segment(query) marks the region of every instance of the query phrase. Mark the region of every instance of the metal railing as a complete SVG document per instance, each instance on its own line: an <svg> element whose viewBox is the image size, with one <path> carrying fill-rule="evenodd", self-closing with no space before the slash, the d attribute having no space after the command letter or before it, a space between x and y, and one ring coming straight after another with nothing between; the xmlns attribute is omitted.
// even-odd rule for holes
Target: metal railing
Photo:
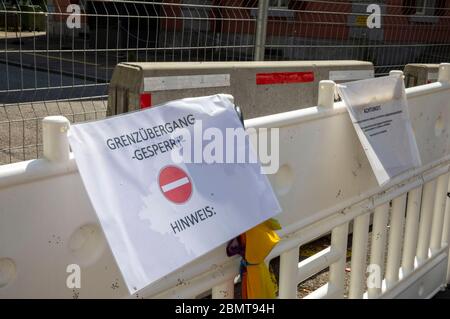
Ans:
<svg viewBox="0 0 450 319"><path fill-rule="evenodd" d="M180 0L146 1L110 0L0 0L0 100L1 164L30 158L27 148L37 150L43 146L33 141L39 140L40 131L36 129L31 138L23 127L31 126L38 127L42 114L53 114L44 106L55 100L61 109L69 109L65 114L81 120L78 109L72 106L82 103L85 112L101 118L104 111L81 102L89 100L104 100L113 69L118 62L173 61L323 60L346 59L372 61L377 75L384 75L393 69L401 69L407 63L438 63L448 60L450 45L450 2L440 0L425 2L425 6L415 6L413 1L406 1L401 5L394 5L380 1L332 1L314 0L308 1L292 0L288 1ZM12 123L6 113L17 113L23 104L35 113L21 120L19 116ZM32 151L33 156L40 156L40 151ZM379 12L369 5L378 5ZM13 142L22 139L26 144Z"/></svg>

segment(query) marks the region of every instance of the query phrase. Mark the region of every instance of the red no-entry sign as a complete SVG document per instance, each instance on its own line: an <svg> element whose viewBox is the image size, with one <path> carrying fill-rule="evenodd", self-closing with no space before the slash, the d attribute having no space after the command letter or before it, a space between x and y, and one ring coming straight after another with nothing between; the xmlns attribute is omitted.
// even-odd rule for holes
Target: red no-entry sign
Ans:
<svg viewBox="0 0 450 319"><path fill-rule="evenodd" d="M181 204L187 201L190 197L192 193L192 184L191 180L185 171L178 167L174 166L166 166L160 171L158 179L159 185L161 190L163 194L168 200L177 204Z"/></svg>

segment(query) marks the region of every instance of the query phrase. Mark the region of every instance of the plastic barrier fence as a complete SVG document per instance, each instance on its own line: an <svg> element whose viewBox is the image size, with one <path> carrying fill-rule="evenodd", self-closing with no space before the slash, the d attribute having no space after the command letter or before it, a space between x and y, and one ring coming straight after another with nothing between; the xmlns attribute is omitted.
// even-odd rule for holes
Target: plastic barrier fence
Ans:
<svg viewBox="0 0 450 319"><path fill-rule="evenodd" d="M450 121L450 64L441 64L438 82L406 89L412 123L423 164L420 168L397 177L382 188L378 186L343 103L333 103L334 83L323 81L319 87L319 106L247 120L245 126L259 128L280 127L280 170L269 177L284 210L279 219L284 228L281 232L282 240L269 257L268 261L279 256L279 298L296 298L298 284L329 267L329 277L325 285L308 294L307 298L363 298L429 298L449 282L450 203L447 199L450 163L449 137ZM44 120L44 159L35 160L0 166L0 298L18 297L103 298L127 297L127 293L83 187L67 142L68 121L60 116ZM210 292L214 298L232 298L235 279L239 270L239 259L227 257L222 246L151 286L134 297L198 297ZM299 255L305 244L331 232L331 246L300 262ZM378 265L383 285L366 287L367 265ZM68 288L67 280L76 265L81 266L81 288ZM347 251L349 224L354 226L350 255ZM346 285L346 267L351 268L349 281ZM372 216L373 222L371 233L368 225Z"/></svg>
<svg viewBox="0 0 450 319"><path fill-rule="evenodd" d="M439 64L407 64L404 69L405 79L405 87L409 87L426 84L434 82L438 80L438 76Z"/></svg>

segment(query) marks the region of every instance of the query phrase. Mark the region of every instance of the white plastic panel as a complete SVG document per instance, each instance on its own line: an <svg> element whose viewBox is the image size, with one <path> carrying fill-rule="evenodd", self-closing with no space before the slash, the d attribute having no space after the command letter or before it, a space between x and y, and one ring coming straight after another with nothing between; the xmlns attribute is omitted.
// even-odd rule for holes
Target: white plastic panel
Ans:
<svg viewBox="0 0 450 319"><path fill-rule="evenodd" d="M0 298L27 297L52 298L126 297L127 293L111 254L97 227L97 220L76 171L65 174L37 179L32 168L40 167L50 175L53 171L41 160L27 162L27 168L22 173L17 167L23 167L24 162L0 167L0 274ZM246 121L247 127L280 127L280 171L270 177L284 211L279 217L286 233L299 229L380 191L342 102L332 108L310 108ZM450 140L449 135L450 85L437 82L423 86L408 89L408 101L414 130L424 166L443 159L448 160ZM238 260L227 258L223 246L150 287L138 297L146 296L193 297L212 287L234 277L238 271ZM66 287L67 272L65 267L74 263L81 265L81 289L70 289ZM201 276L195 283L190 279ZM181 288L186 290L180 295Z"/></svg>

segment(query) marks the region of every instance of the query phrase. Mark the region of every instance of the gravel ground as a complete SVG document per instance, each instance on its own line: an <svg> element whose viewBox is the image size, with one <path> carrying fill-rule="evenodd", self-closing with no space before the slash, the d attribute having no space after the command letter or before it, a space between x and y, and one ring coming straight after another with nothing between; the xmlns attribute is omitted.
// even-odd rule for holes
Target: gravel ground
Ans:
<svg viewBox="0 0 450 319"><path fill-rule="evenodd" d="M314 291L327 283L329 278L329 268L327 268L319 273L311 277L307 280L303 282L298 285L298 292L297 294L298 298L303 298ZM300 261L305 259L318 252L330 246L331 244L331 236L326 236L311 243L301 247L300 252ZM347 258L345 276L344 280L345 284L345 292L344 297L347 297L350 282L350 278L351 250L351 244L352 238L351 234L348 238Z"/></svg>
<svg viewBox="0 0 450 319"><path fill-rule="evenodd" d="M324 285L328 282L329 274L329 269L327 268L303 282L298 285L297 296L299 298L303 298L317 289ZM301 247L299 253L299 260L302 261L328 247L331 245L331 236L329 235L318 239ZM348 271L350 268L350 256L351 258L350 250L348 250L347 255L347 260L345 277L345 281L346 291L345 296L348 292L348 288L350 281L350 275ZM275 273L278 274L279 264L279 257L271 262L271 266ZM348 248L351 248L351 236L349 236L349 243Z"/></svg>

